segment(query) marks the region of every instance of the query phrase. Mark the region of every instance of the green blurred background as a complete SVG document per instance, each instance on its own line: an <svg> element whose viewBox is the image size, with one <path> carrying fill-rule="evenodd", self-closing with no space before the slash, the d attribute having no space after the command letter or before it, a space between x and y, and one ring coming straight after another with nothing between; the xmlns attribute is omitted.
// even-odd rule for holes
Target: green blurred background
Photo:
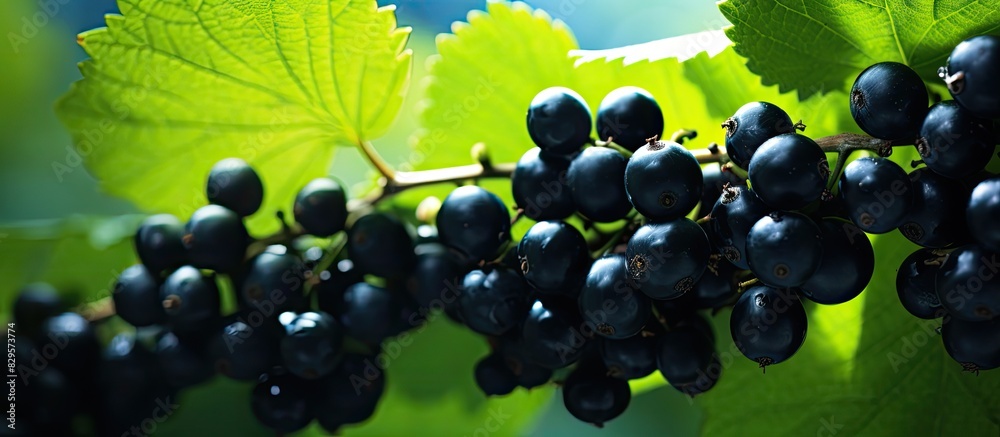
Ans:
<svg viewBox="0 0 1000 437"><path fill-rule="evenodd" d="M117 11L114 0L7 0L0 3L0 129L0 230L0 290L0 314L7 314L18 285L44 277L59 286L86 296L100 295L104 290L88 289L95 283L110 287L116 273L133 262L123 237L134 229L134 218L106 221L100 219L139 212L126 201L102 194L99 184L81 167L59 167L75 159L68 134L54 115L53 104L80 75L75 65L86 56L75 42L76 33L103 25L103 15ZM713 1L586 0L539 0L526 2L569 24L583 49L611 48L726 26ZM515 429L502 427L495 435L527 434L541 436L564 435L695 435L700 418L698 410L671 388L661 388L635 397L628 412L603 431L578 422L566 413L559 398L539 401L545 411L514 422L529 424ZM399 117L389 134L374 142L378 150L395 166L406 162L408 138L416 126L417 107L422 95L421 78L426 77L425 59L435 52L434 35L449 31L452 22L463 19L470 10L485 8L484 0L402 0L396 3L398 23L415 29L408 45L414 52L413 86ZM246 386L221 381L188 396L178 426L164 426L157 435L271 435L247 420L245 405L220 405L219 399L245 399ZM372 176L355 151L339 149L330 172L361 190ZM419 402L435 402L435 396L410 393ZM449 377L471 379L472 361L465 365L468 373ZM440 345L438 350L450 351L462 344ZM431 385L416 383L412 387L435 391ZM419 415L403 415L406 419L421 420ZM443 407L462 415L462 408ZM480 435L476 429L468 429L467 435ZM15 40L11 35L23 35L25 40ZM420 423L402 423L403 429ZM477 341L467 334L462 341Z"/></svg>

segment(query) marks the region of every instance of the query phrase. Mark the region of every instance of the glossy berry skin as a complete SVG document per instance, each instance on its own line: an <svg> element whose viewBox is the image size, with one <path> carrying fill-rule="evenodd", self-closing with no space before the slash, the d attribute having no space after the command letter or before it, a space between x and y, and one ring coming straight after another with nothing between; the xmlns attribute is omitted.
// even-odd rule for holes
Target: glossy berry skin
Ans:
<svg viewBox="0 0 1000 437"><path fill-rule="evenodd" d="M458 308L462 319L469 328L476 332L487 335L501 335L514 328L524 319L528 309L528 286L520 275L514 270L500 266L471 271L466 275L462 283L461 294L458 299Z"/></svg>
<svg viewBox="0 0 1000 437"><path fill-rule="evenodd" d="M968 39L958 44L952 52L945 67L939 73L945 81L953 98L977 116L985 118L1000 118L1000 86L995 79L1000 76L1000 37L989 35L980 35Z"/></svg>
<svg viewBox="0 0 1000 437"><path fill-rule="evenodd" d="M573 90L563 87L550 87L539 92L533 99L530 104L527 115L527 130L533 142L544 151L555 155L568 156L579 150L590 138L592 118L591 113L586 103L580 95Z"/></svg>
<svg viewBox="0 0 1000 437"><path fill-rule="evenodd" d="M569 413L579 420L602 427L604 423L621 415L627 408L631 399L631 391L627 381L606 375L606 371L590 369L581 367L574 370L566 380L563 386L563 397L564 405Z"/></svg>
<svg viewBox="0 0 1000 437"><path fill-rule="evenodd" d="M211 360L206 357L198 341L186 341L171 332L165 332L157 338L154 350L159 367L162 369L165 381L173 388L180 389L191 387L201 384L211 379L215 373Z"/></svg>
<svg viewBox="0 0 1000 437"><path fill-rule="evenodd" d="M378 403L385 391L386 379L386 372L377 366L378 359L374 356L355 354L346 354L334 373L315 382L310 402L310 406L320 425L325 429L332 432L344 425L363 422L373 415Z"/></svg>
<svg viewBox="0 0 1000 437"><path fill-rule="evenodd" d="M342 295L349 287L364 280L364 274L356 268L351 260L346 258L338 261L329 267L325 272L321 272L319 276L319 282L313 285L311 293L316 295L316 307L320 310L332 314L336 314L340 308Z"/></svg>
<svg viewBox="0 0 1000 437"><path fill-rule="evenodd" d="M583 322L576 306L571 302L564 302L554 299L550 299L546 301L534 301L522 326L521 336L526 357L539 366L550 369L558 369L571 365L582 357L588 345L588 341L579 330Z"/></svg>
<svg viewBox="0 0 1000 437"><path fill-rule="evenodd" d="M304 288L306 269L300 258L286 247L281 245L271 245L249 262L247 273L241 281L240 291L241 303L244 308L250 309L259 308L267 302L274 306L276 312L301 306L304 301Z"/></svg>
<svg viewBox="0 0 1000 437"><path fill-rule="evenodd" d="M360 271L386 278L402 277L414 266L416 259L413 249L413 240L403 223L393 216L383 213L370 213L356 220L348 232L348 252L355 265Z"/></svg>
<svg viewBox="0 0 1000 437"><path fill-rule="evenodd" d="M160 297L159 283L141 263L127 268L118 276L112 295L116 314L131 325L139 327L165 323L166 318Z"/></svg>
<svg viewBox="0 0 1000 437"><path fill-rule="evenodd" d="M240 217L229 209L216 205L207 205L196 210L186 225L184 235L182 239L187 250L190 265L202 269L209 269L224 273L234 272L238 269L243 260L250 237Z"/></svg>
<svg viewBox="0 0 1000 437"><path fill-rule="evenodd" d="M255 381L263 374L280 363L280 341L284 334L282 326L272 317L264 317L261 312L252 312L236 317L229 317L217 328L210 331L208 342L209 355L213 368L222 375L238 381Z"/></svg>
<svg viewBox="0 0 1000 437"><path fill-rule="evenodd" d="M250 216L259 209L262 203L264 194L263 184L258 174L246 161L238 158L228 158L220 161L213 166L208 176L206 191L209 202L230 209L242 217Z"/></svg>
<svg viewBox="0 0 1000 437"><path fill-rule="evenodd" d="M405 285L407 290L421 308L432 310L457 311L459 298L465 273L457 256L448 251L438 244L434 244L434 250L421 253L417 256L416 266L408 278Z"/></svg>
<svg viewBox="0 0 1000 437"><path fill-rule="evenodd" d="M830 171L826 157L821 148L812 140L805 136L793 133L776 136L766 141L755 153L749 164L748 176L754 191L764 203L775 209L786 210L794 210L802 208L819 199L824 189Z"/></svg>
<svg viewBox="0 0 1000 437"><path fill-rule="evenodd" d="M164 271L168 274L173 270L187 263L187 255L183 240L184 232L184 226L175 216L168 214L158 214L146 218L140 225L136 233L134 240L136 252L140 260L157 279L162 278Z"/></svg>
<svg viewBox="0 0 1000 437"><path fill-rule="evenodd" d="M54 346L59 349L58 355L50 360L51 365L61 371L72 380L85 380L92 377L98 364L101 348L96 334L90 323L79 314L72 312L65 312L46 319L42 325L36 344L39 351L45 351Z"/></svg>
<svg viewBox="0 0 1000 437"><path fill-rule="evenodd" d="M708 237L699 225L685 217L673 221L661 223L649 223L640 227L629 241L626 249L627 269L630 278L644 294L654 299L671 299L676 298L691 290L705 270L708 262L710 249Z"/></svg>
<svg viewBox="0 0 1000 437"><path fill-rule="evenodd" d="M576 209L585 217L595 222L608 223L623 219L633 209L623 184L628 159L616 150L603 147L588 147L573 160L569 167L566 181Z"/></svg>
<svg viewBox="0 0 1000 437"><path fill-rule="evenodd" d="M913 203L913 190L911 182L905 171L897 164L885 158L862 157L852 162L846 166L839 180L839 190L848 210L849 219L866 232L876 234L887 233L902 225Z"/></svg>
<svg viewBox="0 0 1000 437"><path fill-rule="evenodd" d="M575 208L571 191L567 186L567 173L570 163L564 159L543 156L541 149L535 147L524 153L517 163L511 177L512 194L516 205L524 211L524 215L536 221L545 220L558 220L566 218L573 214Z"/></svg>
<svg viewBox="0 0 1000 437"><path fill-rule="evenodd" d="M625 254L610 254L593 261L579 297L580 312L591 329L606 338L621 339L633 336L640 332L651 315L652 306L649 298L633 285L628 275Z"/></svg>
<svg viewBox="0 0 1000 437"><path fill-rule="evenodd" d="M941 334L947 353L967 371L976 372L1000 367L1000 320L994 320L982 322L973 322L946 317L943 322Z"/></svg>
<svg viewBox="0 0 1000 437"><path fill-rule="evenodd" d="M33 283L22 288L13 305L13 317L17 325L17 335L22 337L44 341L48 339L38 338L43 325L48 318L58 315L63 311L64 305L56 289L47 283Z"/></svg>
<svg viewBox="0 0 1000 437"><path fill-rule="evenodd" d="M909 240L924 247L935 248L947 247L969 239L969 234L963 225L965 215L961 211L965 208L969 193L958 180L947 178L936 173L927 168L920 168L912 171L909 175L913 190L913 202L899 228L901 233Z"/></svg>
<svg viewBox="0 0 1000 437"><path fill-rule="evenodd" d="M170 275L160 289L160 299L168 322L176 332L194 332L206 326L218 318L220 313L220 298L219 291L213 276L205 276L196 268L189 266L183 266Z"/></svg>
<svg viewBox="0 0 1000 437"><path fill-rule="evenodd" d="M579 295L580 288L585 280L589 268L590 258L586 241L582 235L576 228L561 221L546 221L534 224L523 237L517 247L517 254L522 272L526 281L540 292L551 295L558 295L574 298Z"/></svg>
<svg viewBox="0 0 1000 437"><path fill-rule="evenodd" d="M331 236L343 230L348 215L347 206L347 195L339 182L330 178L318 178L311 181L300 190L296 196L293 208L293 212L295 219L309 234L321 237Z"/></svg>
<svg viewBox="0 0 1000 437"><path fill-rule="evenodd" d="M518 381L516 376L507 365L502 355L492 354L485 357L476 363L474 370L475 381L480 390L487 396L501 396L509 394L518 387Z"/></svg>
<svg viewBox="0 0 1000 437"><path fill-rule="evenodd" d="M733 302L737 296L737 284L734 277L738 269L733 265L722 260L718 260L714 269L707 269L695 284L691 291L685 294L691 305L694 309L708 309L715 310Z"/></svg>
<svg viewBox="0 0 1000 437"><path fill-rule="evenodd" d="M920 249L909 255L902 263L897 272L895 285L899 299L903 307L913 316L923 319L933 319L944 316L945 311L942 306L935 287L935 280L939 270L936 259L941 257L932 253L930 249Z"/></svg>
<svg viewBox="0 0 1000 437"><path fill-rule="evenodd" d="M700 165L691 153L678 144L672 142L656 141L638 149L629 160L625 172L625 189L630 201L638 212L652 221L668 221L685 216L695 207L700 199L704 183Z"/></svg>
<svg viewBox="0 0 1000 437"><path fill-rule="evenodd" d="M761 368L779 363L791 357L799 348L805 339L807 328L806 314L801 302L793 290L772 288L767 286L756 286L744 292L734 306L730 321L731 334L737 348L748 358L758 363Z"/></svg>
<svg viewBox="0 0 1000 437"><path fill-rule="evenodd" d="M386 338L396 333L398 316L403 310L403 302L395 292L385 288L362 282L351 285L344 293L339 306L339 311L335 314L348 335L370 346L377 346Z"/></svg>
<svg viewBox="0 0 1000 437"><path fill-rule="evenodd" d="M298 314L287 312L280 315L279 319L285 330L285 335L281 340L280 346L283 366L293 375L306 379L315 379L331 373L335 368L338 362L343 340L343 330L332 316L324 312L307 312Z"/></svg>
<svg viewBox="0 0 1000 437"><path fill-rule="evenodd" d="M749 165L751 158L759 147L769 139L781 134L795 132L794 124L788 114L781 108L769 102L750 102L739 108L733 116L728 119L721 126L726 129L725 147L727 153L731 160L738 166L745 169Z"/></svg>
<svg viewBox="0 0 1000 437"><path fill-rule="evenodd" d="M309 396L309 383L281 370L277 370L264 375L251 392L251 410L254 416L262 425L281 433L290 433L305 428L314 418L308 404Z"/></svg>
<svg viewBox="0 0 1000 437"><path fill-rule="evenodd" d="M440 239L442 243L459 251L465 255L469 263L492 259L504 244L510 240L510 213L499 197L477 186L464 186L455 189L443 201L436 220Z"/></svg>
<svg viewBox="0 0 1000 437"><path fill-rule="evenodd" d="M709 215L716 202L720 199L727 183L731 186L746 186L746 180L738 176L735 172L727 170L722 170L718 164L712 164L702 168L703 178L703 186L702 197L695 217L704 217Z"/></svg>
<svg viewBox="0 0 1000 437"><path fill-rule="evenodd" d="M611 140L631 151L635 151L646 143L649 138L662 136L664 125L662 110L651 94L645 90L631 86L626 86L614 90L607 94L601 102L597 112L596 127L599 137L603 141Z"/></svg>
<svg viewBox="0 0 1000 437"><path fill-rule="evenodd" d="M995 252L1000 252L1000 226L996 226L1000 220L1000 178L992 178L978 184L973 190L966 209L966 218L969 231L981 245ZM955 214L954 209L950 213Z"/></svg>
<svg viewBox="0 0 1000 437"><path fill-rule="evenodd" d="M610 339L604 338L599 341L599 352L610 376L621 379L628 380L642 378L657 370L657 338L636 335L625 339Z"/></svg>
<svg viewBox="0 0 1000 437"><path fill-rule="evenodd" d="M961 247L950 253L938 271L935 282L940 302L950 315L956 318L968 321L985 321L1000 317L1000 277L997 273L1000 268L1000 255L979 245L972 244Z"/></svg>
<svg viewBox="0 0 1000 437"><path fill-rule="evenodd" d="M718 248L720 253L733 265L741 269L749 269L746 254L746 237L750 230L757 221L772 211L753 191L744 186L731 186L725 190L711 211L711 218L709 222L712 230L713 242Z"/></svg>
<svg viewBox="0 0 1000 437"><path fill-rule="evenodd" d="M950 178L961 178L970 176L984 169L991 158L995 145L992 129L992 123L988 120L979 118L953 101L943 101L933 105L924 120L916 146L925 165L937 173Z"/></svg>
<svg viewBox="0 0 1000 437"><path fill-rule="evenodd" d="M926 87L918 74L905 64L894 62L881 62L869 66L856 79L850 92L850 105L852 116L859 127L873 137L888 140L914 140L919 134L919 130L928 108L928 95Z"/></svg>
<svg viewBox="0 0 1000 437"><path fill-rule="evenodd" d="M694 326L687 325L677 327L660 335L656 347L657 366L664 378L675 388L697 383L699 378L706 373L716 358L715 354L714 341Z"/></svg>
<svg viewBox="0 0 1000 437"><path fill-rule="evenodd" d="M861 229L847 221L832 217L823 219L816 224L820 227L823 249L823 255L818 268L800 287L801 294L808 299L818 303L830 305L847 302L860 294L871 280L875 267L875 254L869 239Z"/></svg>
<svg viewBox="0 0 1000 437"><path fill-rule="evenodd" d="M762 218L752 227L747 237L747 257L750 268L763 283L776 287L796 287L805 283L820 265L824 252L824 245L819 227L809 218L799 213L789 212L776 212Z"/></svg>

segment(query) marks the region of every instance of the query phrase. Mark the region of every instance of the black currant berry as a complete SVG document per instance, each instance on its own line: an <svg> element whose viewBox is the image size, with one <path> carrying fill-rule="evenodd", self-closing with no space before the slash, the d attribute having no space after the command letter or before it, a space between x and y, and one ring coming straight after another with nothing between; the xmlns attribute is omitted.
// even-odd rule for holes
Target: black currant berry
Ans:
<svg viewBox="0 0 1000 437"><path fill-rule="evenodd" d="M967 371L976 372L1000 367L1000 320L994 320L982 322L973 322L946 317L943 324L941 333L945 348L949 355Z"/></svg>
<svg viewBox="0 0 1000 437"><path fill-rule="evenodd" d="M413 241L404 223L393 216L383 213L370 213L360 218L353 223L348 233L348 244L347 248L351 259L360 271L387 278L397 278L406 275L413 267L416 261L416 257L413 251Z"/></svg>
<svg viewBox="0 0 1000 437"><path fill-rule="evenodd" d="M168 322L176 332L190 333L198 331L218 319L220 312L220 294L214 276L203 275L201 271L191 266L183 266L170 275L160 289L160 300Z"/></svg>
<svg viewBox="0 0 1000 437"><path fill-rule="evenodd" d="M750 102L739 108L733 116L726 120L722 125L726 132L725 144L727 153L733 163L742 168L747 168L753 155L760 146L769 139L781 134L795 132L795 127L791 119L785 111L776 105L766 102Z"/></svg>
<svg viewBox="0 0 1000 437"><path fill-rule="evenodd" d="M445 245L458 250L466 256L469 263L492 259L510 239L510 213L499 197L477 186L458 187L446 197L439 210L436 221L441 241Z"/></svg>
<svg viewBox="0 0 1000 437"><path fill-rule="evenodd" d="M631 399L631 390L627 381L609 376L603 366L593 369L586 366L580 366L572 372L563 385L563 401L568 412L579 420L602 427L604 423L621 415L627 408Z"/></svg>
<svg viewBox="0 0 1000 437"><path fill-rule="evenodd" d="M522 343L526 357L534 363L547 369L559 369L573 364L583 356L589 343L580 328L584 326L575 302L563 302L556 299L534 301L523 325L521 333Z"/></svg>
<svg viewBox="0 0 1000 437"><path fill-rule="evenodd" d="M579 94L572 90L564 87L552 87L541 91L532 100L527 113L527 130L534 143L545 152L561 156L569 156L578 151L590 138L592 116L587 104Z"/></svg>
<svg viewBox="0 0 1000 437"><path fill-rule="evenodd" d="M314 417L309 407L309 387L310 383L282 370L275 370L264 375L253 389L251 396L251 410L255 418L264 426L281 433L291 433L306 427L312 421Z"/></svg>
<svg viewBox="0 0 1000 437"><path fill-rule="evenodd" d="M584 285L579 296L580 313L590 328L605 338L621 339L633 336L640 332L650 317L652 307L648 297L633 286L629 278L626 266L627 262L624 254L608 254L594 261L591 266Z"/></svg>
<svg viewBox="0 0 1000 437"><path fill-rule="evenodd" d="M462 283L461 293L458 299L458 307L461 318L468 327L476 332L487 335L500 335L518 326L524 319L527 314L529 289L523 278L514 269L498 266L472 271L466 275Z"/></svg>
<svg viewBox="0 0 1000 437"><path fill-rule="evenodd" d="M916 145L924 163L933 171L944 176L957 179L970 176L984 169L992 157L995 145L991 121L977 117L954 101L943 101L932 105L924 121Z"/></svg>
<svg viewBox="0 0 1000 437"><path fill-rule="evenodd" d="M717 358L713 339L708 336L700 329L691 325L680 325L660 335L656 347L657 367L665 379L675 388L681 391L689 385L705 385L705 379L718 379L718 373L711 374Z"/></svg>
<svg viewBox="0 0 1000 437"><path fill-rule="evenodd" d="M377 346L385 339L397 333L398 319L403 309L403 301L394 291L366 283L361 282L352 285L345 290L337 312L333 313L338 319L348 335L370 346Z"/></svg>
<svg viewBox="0 0 1000 437"><path fill-rule="evenodd" d="M763 283L776 287L796 287L805 283L820 265L824 252L824 247L820 229L810 218L799 213L791 212L774 212L760 219L751 229L748 235L746 248L749 267Z"/></svg>
<svg viewBox="0 0 1000 437"><path fill-rule="evenodd" d="M693 155L677 143L660 141L655 141L639 148L629 160L625 172L625 189L631 202L637 211L651 220L666 221L682 217L688 214L699 202L703 186L703 178L700 165Z"/></svg>
<svg viewBox="0 0 1000 437"><path fill-rule="evenodd" d="M286 247L281 245L270 245L262 252L249 261L247 270L241 281L239 288L242 308L249 309L257 308L267 302L274 306L277 312L300 307L304 301L304 285L306 278L306 269L300 258Z"/></svg>
<svg viewBox="0 0 1000 437"><path fill-rule="evenodd" d="M146 218L140 225L136 233L134 240L136 252L140 260L158 280L163 277L164 272L168 273L187 263L187 253L183 242L184 226L175 216L167 214L158 214Z"/></svg>
<svg viewBox="0 0 1000 437"><path fill-rule="evenodd" d="M534 220L558 220L566 218L573 214L575 208L571 191L567 185L567 173L570 163L564 159L543 156L540 148L532 148L523 154L516 165L510 179L514 201L518 208L524 211L524 215Z"/></svg>
<svg viewBox="0 0 1000 437"><path fill-rule="evenodd" d="M118 277L112 295L116 314L131 325L139 327L165 323L166 319L160 295L160 286L158 282L141 263L125 269Z"/></svg>
<svg viewBox="0 0 1000 437"><path fill-rule="evenodd" d="M310 401L310 406L319 423L324 429L333 432L345 425L363 422L372 416L385 390L386 380L386 371L375 364L379 362L375 356L352 354L346 354L337 369L330 375L315 382Z"/></svg>
<svg viewBox="0 0 1000 437"><path fill-rule="evenodd" d="M596 127L599 138L603 141L611 141L632 151L636 150L647 143L650 138L662 136L664 125L663 115L659 105L650 93L643 89L631 86L616 89L607 94L601 102L597 112Z"/></svg>
<svg viewBox="0 0 1000 437"><path fill-rule="evenodd" d="M929 249L920 249L909 255L902 263L897 273L895 285L900 302L907 311L914 316L923 319L931 319L942 317L945 311L942 307L935 286L935 282L940 266L941 255L935 253Z"/></svg>
<svg viewBox="0 0 1000 437"><path fill-rule="evenodd" d="M801 302L793 290L772 288L767 286L756 286L745 291L734 306L730 321L731 334L737 348L748 358L758 363L761 368L779 363L791 357L799 348L805 339L807 328L806 314Z"/></svg>
<svg viewBox="0 0 1000 437"><path fill-rule="evenodd" d="M710 246L707 235L698 224L686 218L681 218L676 220L663 223L649 223L640 227L629 241L626 249L627 267L630 279L648 296L654 299L671 299L676 298L691 290L706 269L710 254Z"/></svg>
<svg viewBox="0 0 1000 437"><path fill-rule="evenodd" d="M256 381L258 377L280 363L280 340L284 334L284 330L274 317L261 311L252 311L236 317L228 317L221 327L209 331L208 347L209 355L213 368L222 375L238 381Z"/></svg>
<svg viewBox="0 0 1000 437"><path fill-rule="evenodd" d="M507 365L503 356L495 354L491 354L479 360L475 366L474 373L476 383L480 390L487 396L501 396L509 394L518 387L518 382L517 377Z"/></svg>
<svg viewBox="0 0 1000 437"><path fill-rule="evenodd" d="M805 136L793 133L778 135L766 141L754 154L749 164L748 175L752 188L763 202L775 209L788 210L799 209L819 199L824 190L830 171L828 162L822 149L812 140Z"/></svg>
<svg viewBox="0 0 1000 437"><path fill-rule="evenodd" d="M209 380L215 375L215 370L211 361L206 355L201 341L182 339L169 331L158 336L155 347L155 354L166 381L174 389L181 389L196 386Z"/></svg>
<svg viewBox="0 0 1000 437"><path fill-rule="evenodd" d="M905 64L894 62L880 62L866 68L856 79L850 93L850 105L852 116L859 127L873 137L888 140L915 140L919 134L919 130L928 109L928 95L926 87L918 74Z"/></svg>
<svg viewBox="0 0 1000 437"><path fill-rule="evenodd" d="M749 269L746 257L746 236L756 222L772 211L753 191L743 186L730 186L724 190L722 195L711 210L710 224L713 241L719 252L733 265L741 269Z"/></svg>
<svg viewBox="0 0 1000 437"><path fill-rule="evenodd" d="M817 223L821 231L823 254L818 269L801 285L800 290L803 296L817 303L832 305L847 302L860 294L867 286L873 275L875 267L875 255L872 245L865 233L855 225L847 221L832 217L823 219Z"/></svg>
<svg viewBox="0 0 1000 437"><path fill-rule="evenodd" d="M599 351L610 376L621 379L628 380L642 378L657 370L657 338L651 336L636 335L623 339L616 339L602 338L599 343Z"/></svg>
<svg viewBox="0 0 1000 437"><path fill-rule="evenodd" d="M913 190L913 203L899 228L902 234L911 241L924 247L939 248L951 246L970 239L969 233L964 226L965 213L963 211L970 193L960 181L942 176L926 168L919 168L909 174Z"/></svg>
<svg viewBox="0 0 1000 437"><path fill-rule="evenodd" d="M734 172L727 169L723 170L719 164L711 164L702 168L703 176L703 188L702 195L696 217L704 217L710 215L711 211L715 204L721 197L726 186L746 186L746 180L742 178Z"/></svg>
<svg viewBox="0 0 1000 437"><path fill-rule="evenodd" d="M242 263L250 238L241 218L231 210L218 205L207 205L196 210L185 227L185 233L182 239L188 254L190 265L198 268L214 270L219 272L228 273L236 271Z"/></svg>
<svg viewBox="0 0 1000 437"><path fill-rule="evenodd" d="M981 245L995 252L1000 252L1000 227L998 223L1000 219L1000 178L992 178L978 184L973 190L966 209L966 219L969 231ZM950 210L951 215L958 215L955 210Z"/></svg>
<svg viewBox="0 0 1000 437"><path fill-rule="evenodd" d="M573 202L580 214L593 221L603 223L612 222L623 219L632 209L623 181L628 161L622 154L615 150L603 147L588 147L578 156L573 159L567 174L567 183Z"/></svg>
<svg viewBox="0 0 1000 437"><path fill-rule="evenodd" d="M590 257L586 241L582 235L576 228L561 221L547 221L534 224L523 237L517 247L519 266L525 280L540 292L552 295L560 295L573 298L579 295L580 288L585 280L590 264Z"/></svg>
<svg viewBox="0 0 1000 437"><path fill-rule="evenodd" d="M242 217L250 216L259 209L263 200L264 192L263 184L258 174L246 161L238 158L227 158L215 164L210 171L208 178L206 191L209 202L230 209Z"/></svg>
<svg viewBox="0 0 1000 437"><path fill-rule="evenodd" d="M968 39L958 44L948 58L947 65L939 70L939 74L945 81L953 98L978 117L989 118L1000 118L1000 86L995 79L1000 76L1000 37L991 35L980 35Z"/></svg>
<svg viewBox="0 0 1000 437"><path fill-rule="evenodd" d="M311 181L298 192L294 204L293 211L295 219L309 234L321 237L326 237L337 233L344 229L348 214L347 207L347 196L339 182L329 178L319 178Z"/></svg>
<svg viewBox="0 0 1000 437"><path fill-rule="evenodd" d="M292 374L305 379L315 379L331 373L335 368L340 357L343 334L343 330L332 316L324 312L308 312L297 314L288 312L283 314L278 318L285 330L285 335L281 340L280 346L283 366Z"/></svg>
<svg viewBox="0 0 1000 437"><path fill-rule="evenodd" d="M958 248L949 254L937 273L935 284L941 304L950 314L956 318L968 321L985 321L1000 317L1000 264L1000 255L976 244L972 244Z"/></svg>
<svg viewBox="0 0 1000 437"><path fill-rule="evenodd" d="M885 158L877 157L863 157L852 162L846 166L839 180L840 195L844 200L851 221L866 232L876 234L887 233L902 225L913 203L913 190L911 182L905 171L897 164Z"/></svg>
<svg viewBox="0 0 1000 437"><path fill-rule="evenodd" d="M17 324L17 333L20 337L43 341L48 339L38 337L43 325L48 318L58 315L65 309L57 290L47 283L34 283L25 286L21 289L13 305L13 314L14 320Z"/></svg>

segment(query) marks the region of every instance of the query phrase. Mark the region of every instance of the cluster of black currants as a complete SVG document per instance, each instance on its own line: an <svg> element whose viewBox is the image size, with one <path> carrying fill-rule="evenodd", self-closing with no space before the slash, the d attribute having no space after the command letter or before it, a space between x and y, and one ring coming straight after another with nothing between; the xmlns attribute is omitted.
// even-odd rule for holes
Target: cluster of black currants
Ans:
<svg viewBox="0 0 1000 437"><path fill-rule="evenodd" d="M28 288L20 296L13 317L37 347L25 341L21 365L47 368L41 375L26 375L30 404L40 418L31 422L47 430L58 424L60 433L42 435L71 435L68 426L83 407L100 409L98 435L117 436L149 420L160 405L174 401L179 390L203 384L216 375L256 383L249 396L252 411L262 425L283 433L300 430L315 420L330 432L371 417L385 389L385 372L377 353L383 340L423 324L429 311L418 309L416 292L431 285L437 294L447 278L450 257L431 235L415 245L406 225L391 215L373 211L348 224L347 198L339 182L326 178L315 179L299 191L294 203L295 228L283 222L281 245L251 238L242 220L259 209L263 198L263 184L257 173L242 159L226 159L214 165L207 180L209 205L199 208L184 225L171 215L153 215L141 223L134 240L140 262L122 271L111 294L115 315L136 328L117 335L102 353L93 325L77 313L62 313L54 293ZM52 399L80 399L61 395L68 390L100 394L102 403L48 403ZM33 365L32 357L42 353L53 365ZM228 301L235 310L224 311Z"/></svg>
<svg viewBox="0 0 1000 437"><path fill-rule="evenodd" d="M891 193L888 204L859 210L859 220L882 221L879 230L898 226L903 236L923 247L908 256L897 271L896 286L900 301L908 312L921 319L942 319L941 335L947 353L967 371L976 372L1000 367L1000 262L1000 178L984 169L993 156L998 142L996 121L1000 116L1000 39L996 36L977 36L959 43L939 72L954 100L937 102L928 110L925 105L927 93L917 74L902 64L886 63L874 65L860 75L852 92L852 110L859 124L867 133L880 138L913 141L926 167L912 171L908 177L898 168L870 173L858 167L853 173L853 188Z"/></svg>

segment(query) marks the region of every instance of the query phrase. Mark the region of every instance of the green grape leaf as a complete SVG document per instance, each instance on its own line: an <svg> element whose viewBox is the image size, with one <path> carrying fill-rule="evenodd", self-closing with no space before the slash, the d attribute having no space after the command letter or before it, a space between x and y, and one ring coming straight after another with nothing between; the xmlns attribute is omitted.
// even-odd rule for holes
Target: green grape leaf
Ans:
<svg viewBox="0 0 1000 437"><path fill-rule="evenodd" d="M782 92L796 90L802 98L844 88L865 68L877 62L894 61L908 64L926 80L937 80L936 72L957 43L971 36L993 32L1000 28L1000 0L900 0L854 1L726 0L719 4L720 11L734 25L725 32L736 44L736 52L748 58L747 67L760 75L765 84L779 84Z"/></svg>
<svg viewBox="0 0 1000 437"><path fill-rule="evenodd" d="M378 8L374 0L286 0L278 2L259 0L172 0L152 2L120 0L121 15L107 16L107 27L82 33L77 39L91 58L79 66L85 79L75 84L56 107L61 119L72 134L75 148L106 192L128 199L146 211L172 213L184 218L205 202L205 178L214 162L227 157L242 157L259 171L266 189L264 205L249 221L250 230L263 233L278 229L275 211L290 208L295 192L311 179L325 175L335 146L352 146L382 135L394 120L408 87L412 53L404 48L410 28L396 28L394 7Z"/></svg>

